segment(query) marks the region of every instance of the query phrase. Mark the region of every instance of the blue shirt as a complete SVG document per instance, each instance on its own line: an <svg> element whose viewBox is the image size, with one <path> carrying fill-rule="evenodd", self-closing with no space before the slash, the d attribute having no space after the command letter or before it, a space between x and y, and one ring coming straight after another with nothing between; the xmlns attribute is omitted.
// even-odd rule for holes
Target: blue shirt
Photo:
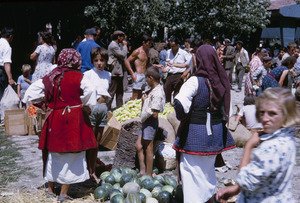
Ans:
<svg viewBox="0 0 300 203"><path fill-rule="evenodd" d="M81 72L84 73L84 72L89 70L93 68L94 67L92 63L90 53L92 49L96 47L100 47L94 40L90 39L83 42L80 42L77 48L77 51L81 54L82 58L82 65Z"/></svg>
<svg viewBox="0 0 300 203"><path fill-rule="evenodd" d="M27 83L24 79L24 76L22 75L18 77L17 84L21 86L21 90L22 90L26 91L30 85L31 84ZM31 82L32 80L32 75L30 75L27 77Z"/></svg>

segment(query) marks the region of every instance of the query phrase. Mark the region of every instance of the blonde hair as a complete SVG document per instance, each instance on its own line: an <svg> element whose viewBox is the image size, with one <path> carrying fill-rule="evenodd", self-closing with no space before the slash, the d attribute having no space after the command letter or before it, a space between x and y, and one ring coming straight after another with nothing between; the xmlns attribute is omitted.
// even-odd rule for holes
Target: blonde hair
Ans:
<svg viewBox="0 0 300 203"><path fill-rule="evenodd" d="M26 72L31 71L31 66L28 64L24 64L21 69L23 73Z"/></svg>
<svg viewBox="0 0 300 203"><path fill-rule="evenodd" d="M290 90L283 88L277 87L275 88L269 88L264 91L263 92L256 100L256 103L255 101L257 111L256 112L256 117L258 121L260 121L259 116L259 111L261 104L267 100L275 102L280 108L282 112L284 118L283 119L282 127L289 127L294 125L300 122L300 118L299 113L297 109L296 102L295 98L290 91Z"/></svg>

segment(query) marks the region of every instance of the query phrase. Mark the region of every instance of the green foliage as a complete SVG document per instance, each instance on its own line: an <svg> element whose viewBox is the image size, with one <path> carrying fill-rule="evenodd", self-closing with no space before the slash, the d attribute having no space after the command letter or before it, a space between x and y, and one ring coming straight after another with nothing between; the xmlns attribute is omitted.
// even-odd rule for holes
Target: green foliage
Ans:
<svg viewBox="0 0 300 203"><path fill-rule="evenodd" d="M85 7L85 16L91 16L99 26L111 32L115 30L123 30L128 35L133 38L139 37L142 33L151 33L156 30L162 30L164 26L169 28L169 35L172 34L183 37L190 36L191 34L200 35L204 38L213 36L224 35L230 37L234 35L239 35L254 32L259 28L263 28L270 23L269 18L271 13L265 10L270 4L270 0L233 0L229 1L219 0L207 0L203 1L195 0L158 0L154 1L136 0L129 0L123 1L119 0L111 1L97 0L95 4Z"/></svg>

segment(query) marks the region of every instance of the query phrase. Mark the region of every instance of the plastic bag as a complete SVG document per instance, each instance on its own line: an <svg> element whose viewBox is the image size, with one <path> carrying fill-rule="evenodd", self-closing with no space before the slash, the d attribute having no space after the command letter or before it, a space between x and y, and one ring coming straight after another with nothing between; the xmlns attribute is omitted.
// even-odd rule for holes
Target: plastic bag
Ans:
<svg viewBox="0 0 300 203"><path fill-rule="evenodd" d="M1 120L4 120L5 112L7 110L12 110L19 109L20 100L17 94L14 90L9 84L8 86L5 90L2 98L0 102L0 116Z"/></svg>

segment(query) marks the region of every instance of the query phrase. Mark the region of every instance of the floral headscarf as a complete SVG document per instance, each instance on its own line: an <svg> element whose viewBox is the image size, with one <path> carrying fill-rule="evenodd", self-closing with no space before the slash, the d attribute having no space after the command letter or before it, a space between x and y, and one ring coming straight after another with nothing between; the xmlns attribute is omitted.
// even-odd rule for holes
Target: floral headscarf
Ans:
<svg viewBox="0 0 300 203"><path fill-rule="evenodd" d="M58 57L58 62L57 60L58 67L57 67L50 72L50 73L43 77L43 82L45 86L45 97L46 103L47 103L52 100L53 96L54 88L55 84L55 80L57 76L62 75L60 81L63 77L64 72L73 71L80 71L81 67L81 62L82 62L80 53L74 49L63 49L60 53Z"/></svg>

